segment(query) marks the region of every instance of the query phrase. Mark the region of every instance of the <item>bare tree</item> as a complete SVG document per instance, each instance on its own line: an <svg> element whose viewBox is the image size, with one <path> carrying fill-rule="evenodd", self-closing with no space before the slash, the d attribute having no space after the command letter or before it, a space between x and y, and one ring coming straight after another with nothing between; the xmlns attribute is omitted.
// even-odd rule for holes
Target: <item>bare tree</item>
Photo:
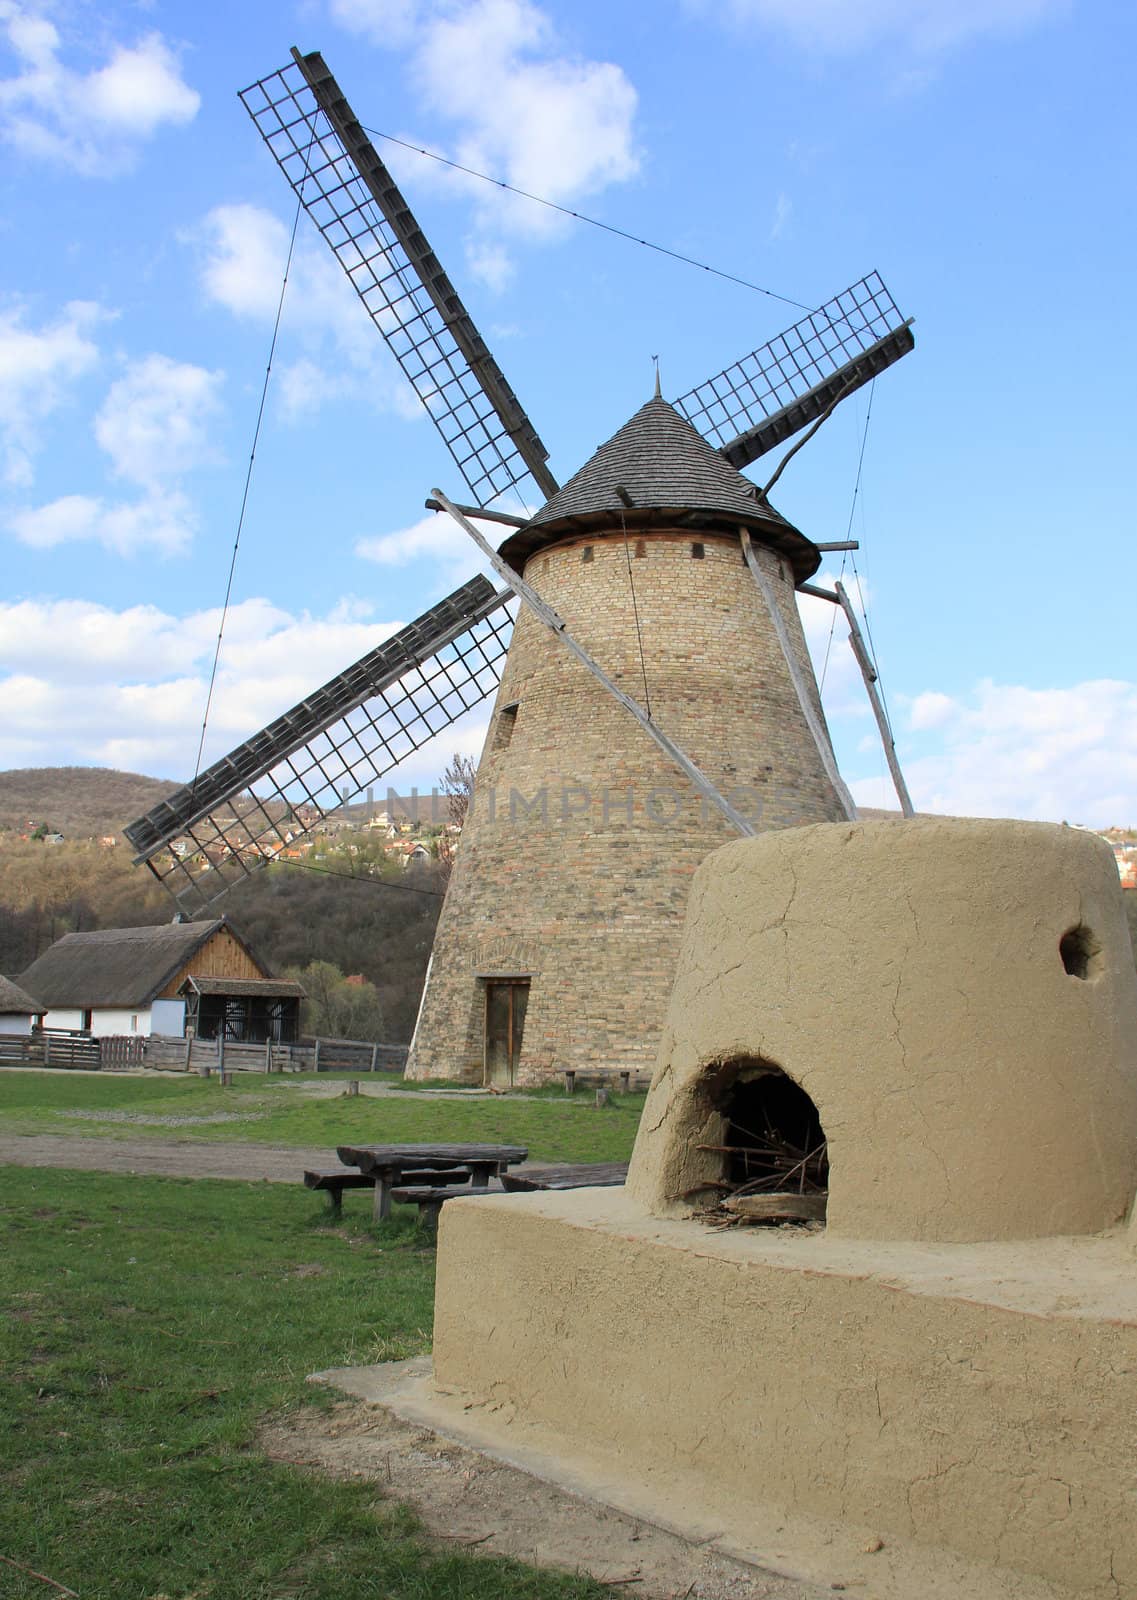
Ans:
<svg viewBox="0 0 1137 1600"><path fill-rule="evenodd" d="M439 859L443 869L444 880L448 882L459 837L467 816L473 792L476 768L473 759L456 752L442 776L442 789L447 798L447 822L439 841Z"/></svg>

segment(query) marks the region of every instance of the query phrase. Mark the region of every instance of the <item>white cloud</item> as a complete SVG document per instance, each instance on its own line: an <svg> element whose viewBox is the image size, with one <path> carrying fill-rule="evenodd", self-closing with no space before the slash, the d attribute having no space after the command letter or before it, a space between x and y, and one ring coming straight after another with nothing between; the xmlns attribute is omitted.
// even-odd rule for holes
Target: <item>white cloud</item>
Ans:
<svg viewBox="0 0 1137 1600"><path fill-rule="evenodd" d="M216 608L178 617L149 604L117 610L85 600L0 604L0 654L10 673L0 684L6 712L0 739L0 767L78 762L110 765L184 779L192 773L220 614ZM239 743L395 631L402 624L364 619L365 603L345 600L323 617L288 613L261 597L230 608L204 757L208 763ZM416 756L414 768L397 782L430 784L455 749L479 748L485 725L485 707L477 715L446 731Z"/></svg>
<svg viewBox="0 0 1137 1600"><path fill-rule="evenodd" d="M349 31L364 35L377 44L388 47L406 42L418 21L420 10L419 0L331 0L330 11L332 19Z"/></svg>
<svg viewBox="0 0 1137 1600"><path fill-rule="evenodd" d="M503 246L489 241L473 239L468 242L466 257L472 275L496 293L502 293L513 279L515 269L512 260Z"/></svg>
<svg viewBox="0 0 1137 1600"><path fill-rule="evenodd" d="M129 364L124 375L112 385L93 422L96 440L111 459L115 473L153 492L197 466L216 460L216 454L208 439L208 424L217 410L222 374L153 354Z"/></svg>
<svg viewBox="0 0 1137 1600"><path fill-rule="evenodd" d="M834 53L858 50L878 41L896 40L919 52L932 55L981 34L1014 34L1067 9L1069 0L858 0L855 5L846 0L724 0L685 0L689 8L700 15L728 21L741 28L765 26L787 33L807 49Z"/></svg>
<svg viewBox="0 0 1137 1600"><path fill-rule="evenodd" d="M351 397L390 411L405 409L407 386L342 270L322 241L309 242L302 234L294 252L286 301L291 336L299 340L305 353L277 368L275 393L286 417L294 421L316 410L328 399ZM201 284L208 298L238 316L268 324L275 317L288 249L288 230L272 213L248 204L215 207L189 239L199 249ZM412 415L421 414L415 401Z"/></svg>
<svg viewBox="0 0 1137 1600"><path fill-rule="evenodd" d="M438 513L428 515L407 528L385 535L360 538L353 547L357 556L384 566L405 567L418 564L430 569L430 578L424 591L424 607L435 594L448 592L481 571L497 581L492 568L483 558L477 546L448 514ZM475 518L473 523L495 547L508 531L504 526Z"/></svg>
<svg viewBox="0 0 1137 1600"><path fill-rule="evenodd" d="M412 75L425 105L456 126L455 147L447 153L463 165L499 177L514 186L566 206L636 174L639 165L632 138L637 94L621 67L564 53L549 17L529 0L470 0L458 6L427 0L417 5L380 0L333 0L333 16L344 26L389 46L410 46ZM565 221L552 212L458 174L421 163L421 181L469 195L477 206L475 231L467 243L468 266L475 277L499 290L509 281L509 264L499 240L504 235L543 237L560 232Z"/></svg>
<svg viewBox="0 0 1137 1600"><path fill-rule="evenodd" d="M792 211L792 203L784 193L779 193L775 206L774 214L770 229L770 239L775 240L782 236L788 226Z"/></svg>
<svg viewBox="0 0 1137 1600"><path fill-rule="evenodd" d="M38 739L44 751L57 747L84 761L108 761L128 744L153 751L147 770L183 771L192 761L220 619L216 607L179 618L147 604L119 611L90 601L0 603L0 656L14 674L0 693L12 694L9 736L22 742ZM232 607L226 620L224 645L211 715L211 747L217 755L249 735L390 634L399 624L360 621L350 608L337 608L324 618L291 614L258 597ZM58 753L48 758L54 764L70 758ZM0 764L9 764L0 742Z"/></svg>
<svg viewBox="0 0 1137 1600"><path fill-rule="evenodd" d="M36 329L26 326L24 312L19 306L0 311L0 475L10 484L27 487L33 479L33 458L39 446L39 425L67 400L69 388L97 363L99 352L91 334L107 314L92 302L70 302L55 320Z"/></svg>
<svg viewBox="0 0 1137 1600"><path fill-rule="evenodd" d="M21 542L35 549L51 549L70 541L93 541L118 554L128 556L147 548L169 556L188 548L196 528L196 519L185 496L174 489L148 495L135 502L109 503L100 498L77 494L64 496L41 507L14 512L8 519L9 528Z"/></svg>
<svg viewBox="0 0 1137 1600"><path fill-rule="evenodd" d="M951 720L957 712L957 705L948 695L935 691L925 691L912 701L909 714L909 725L913 730L920 731L940 727Z"/></svg>
<svg viewBox="0 0 1137 1600"><path fill-rule="evenodd" d="M983 681L965 698L929 691L897 705L908 726L896 730L906 779L917 809L951 814L1018 817L1102 826L1137 822L1137 748L1131 734L1137 719L1137 683L1114 680L1089 681L1061 688L1041 689ZM878 787L868 781L852 784L854 795L865 804L880 804Z"/></svg>
<svg viewBox="0 0 1137 1600"><path fill-rule="evenodd" d="M67 494L43 505L10 511L6 524L20 541L33 548L50 549L71 541L95 542L120 555L131 555L146 548L168 556L188 548L196 527L196 516L179 482L188 471L218 459L207 429L218 408L220 374L154 354L128 364L122 377L112 384L94 419L94 437L108 457L113 473L143 491L137 500L116 502L88 494Z"/></svg>
<svg viewBox="0 0 1137 1600"><path fill-rule="evenodd" d="M128 167L140 143L165 124L182 125L195 117L201 97L183 81L178 60L160 35L152 31L132 46L114 45L107 63L84 74L64 64L61 58L62 41L58 30L46 16L14 0L0 0L0 24L19 63L18 72L0 81L0 137L26 155L64 165L85 174L105 176Z"/></svg>
<svg viewBox="0 0 1137 1600"><path fill-rule="evenodd" d="M218 206L206 216L197 239L202 246L201 279L208 297L239 316L265 320L275 316L288 246L288 230L273 214L247 203Z"/></svg>
<svg viewBox="0 0 1137 1600"><path fill-rule="evenodd" d="M633 176L639 167L631 142L636 93L621 69L613 64L580 60L554 54L557 40L546 16L526 0L479 0L457 13L438 16L424 31L415 66L426 101L461 126L458 158L465 164L489 169L516 185L561 203ZM543 215L520 205L511 215L517 225L528 230L547 226Z"/></svg>

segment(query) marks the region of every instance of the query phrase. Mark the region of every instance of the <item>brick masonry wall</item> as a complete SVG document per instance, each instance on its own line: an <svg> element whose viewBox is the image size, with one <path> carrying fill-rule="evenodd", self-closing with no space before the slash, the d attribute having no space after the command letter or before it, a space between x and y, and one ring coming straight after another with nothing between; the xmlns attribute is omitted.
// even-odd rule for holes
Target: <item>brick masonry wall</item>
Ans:
<svg viewBox="0 0 1137 1600"><path fill-rule="evenodd" d="M476 792L437 931L432 967L407 1076L482 1079L485 975L531 974L531 984L517 1082L536 1084L566 1067L652 1070L672 979L690 878L707 853L736 835L640 727L524 607L519 616L478 771ZM625 541L618 532L569 539L530 558L524 575L622 689L650 708L654 719L760 829L839 819L843 815L804 722L771 620L736 539L661 528ZM787 562L759 546L801 667L820 710ZM632 583L644 650L642 663L632 598Z"/></svg>

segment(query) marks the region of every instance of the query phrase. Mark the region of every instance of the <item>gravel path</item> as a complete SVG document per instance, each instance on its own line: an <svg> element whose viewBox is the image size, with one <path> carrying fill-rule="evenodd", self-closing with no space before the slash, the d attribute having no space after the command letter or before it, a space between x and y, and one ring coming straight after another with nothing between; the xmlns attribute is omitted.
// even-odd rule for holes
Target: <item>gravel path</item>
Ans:
<svg viewBox="0 0 1137 1600"><path fill-rule="evenodd" d="M143 1175L176 1176L299 1183L304 1169L335 1170L340 1164L334 1149L253 1144L213 1144L204 1141L148 1138L118 1140L66 1135L37 1135L0 1136L0 1163L36 1167L55 1167Z"/></svg>
<svg viewBox="0 0 1137 1600"><path fill-rule="evenodd" d="M51 1167L139 1175L226 1179L300 1184L303 1170L345 1171L334 1148L278 1146L154 1138L107 1139L77 1135L0 1135L0 1165ZM537 1171L550 1163L526 1163L526 1172Z"/></svg>

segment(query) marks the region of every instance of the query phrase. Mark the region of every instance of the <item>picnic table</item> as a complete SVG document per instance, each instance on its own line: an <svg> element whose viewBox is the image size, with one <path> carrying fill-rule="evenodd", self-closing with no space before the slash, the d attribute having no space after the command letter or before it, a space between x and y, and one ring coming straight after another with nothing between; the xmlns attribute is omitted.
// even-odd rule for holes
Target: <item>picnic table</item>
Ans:
<svg viewBox="0 0 1137 1600"><path fill-rule="evenodd" d="M524 1147L481 1144L412 1144L356 1147L340 1146L336 1152L345 1166L358 1168L364 1179L374 1184L374 1215L376 1220L386 1220L390 1215L392 1190L412 1184L427 1184L439 1189L469 1182L472 1190L485 1191L491 1178L500 1177L508 1168L526 1160L529 1151Z"/></svg>
<svg viewBox="0 0 1137 1600"><path fill-rule="evenodd" d="M528 1192L542 1190L562 1190L598 1186L619 1186L625 1184L629 1163L577 1163L573 1164L552 1164L536 1166L532 1169L524 1168L516 1172L502 1174L502 1184L507 1192Z"/></svg>

